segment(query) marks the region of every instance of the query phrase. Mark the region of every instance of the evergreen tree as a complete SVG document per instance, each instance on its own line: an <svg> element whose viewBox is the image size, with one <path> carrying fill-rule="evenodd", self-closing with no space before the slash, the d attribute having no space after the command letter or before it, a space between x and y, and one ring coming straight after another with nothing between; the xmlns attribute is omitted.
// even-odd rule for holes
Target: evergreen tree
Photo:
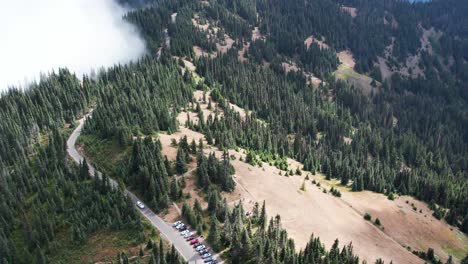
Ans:
<svg viewBox="0 0 468 264"><path fill-rule="evenodd" d="M179 147L177 152L176 161L176 170L177 174L181 175L187 172L188 168L186 162L186 156L182 148Z"/></svg>
<svg viewBox="0 0 468 264"><path fill-rule="evenodd" d="M209 231L209 234L207 238L208 243L210 244L215 252L219 252L221 249L221 238L217 220L215 216L213 215L211 218L211 223Z"/></svg>

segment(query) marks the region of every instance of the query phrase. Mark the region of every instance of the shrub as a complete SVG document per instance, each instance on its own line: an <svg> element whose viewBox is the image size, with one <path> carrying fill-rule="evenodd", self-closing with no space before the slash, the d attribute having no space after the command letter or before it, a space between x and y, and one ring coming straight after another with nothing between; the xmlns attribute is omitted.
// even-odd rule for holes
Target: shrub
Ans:
<svg viewBox="0 0 468 264"><path fill-rule="evenodd" d="M299 177L302 173L300 169L298 167L296 170L296 175L299 175Z"/></svg>
<svg viewBox="0 0 468 264"><path fill-rule="evenodd" d="M375 222L374 223L378 226L382 225L381 224L380 220L378 219L380 218L376 218Z"/></svg>
<svg viewBox="0 0 468 264"><path fill-rule="evenodd" d="M372 218L370 214L366 213L365 212L364 218L365 220L370 221L371 221L371 217Z"/></svg>
<svg viewBox="0 0 468 264"><path fill-rule="evenodd" d="M304 180L303 183L301 185L300 190L302 191L306 191L305 182Z"/></svg>

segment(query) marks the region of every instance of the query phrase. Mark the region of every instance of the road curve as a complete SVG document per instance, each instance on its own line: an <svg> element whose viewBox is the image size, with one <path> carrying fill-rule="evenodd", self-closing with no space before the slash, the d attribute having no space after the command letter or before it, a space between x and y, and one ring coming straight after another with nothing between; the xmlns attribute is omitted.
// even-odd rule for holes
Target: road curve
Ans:
<svg viewBox="0 0 468 264"><path fill-rule="evenodd" d="M181 256L190 264L203 263L202 259L192 247L185 240L179 233L150 209L147 206L143 209L137 208L143 216L147 218L152 225L159 230L162 235L172 244L173 244ZM91 116L89 112L87 115L78 121L79 125L75 129L67 140L67 151L69 155L75 162L80 163L84 160L83 156L78 151L75 146L77 140L81 133L86 118ZM101 177L101 173L94 168L88 161L88 165L90 174L93 177ZM125 194L131 198L135 204L138 199L136 195L126 189L125 190ZM117 187L118 183L114 180L110 179L110 182L113 187Z"/></svg>

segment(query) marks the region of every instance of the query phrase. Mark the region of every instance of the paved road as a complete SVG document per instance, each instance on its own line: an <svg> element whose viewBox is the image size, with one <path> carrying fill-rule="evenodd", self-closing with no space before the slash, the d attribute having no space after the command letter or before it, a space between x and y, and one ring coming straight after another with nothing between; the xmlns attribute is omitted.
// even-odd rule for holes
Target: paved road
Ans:
<svg viewBox="0 0 468 264"><path fill-rule="evenodd" d="M184 239L179 233L150 209L147 206L143 209L136 207L151 223L154 227L158 229L163 236L171 243L173 244L183 258L191 264L199 263L203 263L203 261L197 253ZM77 150L75 146L77 139L81 133L83 126L86 117L91 116L88 114L83 118L78 121L79 125L75 129L67 141L67 151L70 156L75 162L79 163L84 160L82 155ZM101 178L101 173L95 170L95 169L92 165L88 163L90 175L93 177L97 176ZM126 189L125 192L135 203L138 199L136 195ZM117 187L118 183L110 178L110 182L113 187Z"/></svg>

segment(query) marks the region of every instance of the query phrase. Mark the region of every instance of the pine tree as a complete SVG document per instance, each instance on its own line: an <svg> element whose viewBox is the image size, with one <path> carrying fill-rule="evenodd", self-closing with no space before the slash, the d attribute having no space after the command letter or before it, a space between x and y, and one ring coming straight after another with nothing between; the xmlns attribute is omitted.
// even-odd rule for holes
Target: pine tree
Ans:
<svg viewBox="0 0 468 264"><path fill-rule="evenodd" d="M39 246L37 246L35 252L35 263L40 264L45 264L46 262L45 258L42 252L42 251Z"/></svg>
<svg viewBox="0 0 468 264"><path fill-rule="evenodd" d="M221 249L221 237L216 217L213 215L211 218L211 223L208 238L207 236L207 240L212 247L215 252L219 252Z"/></svg>
<svg viewBox="0 0 468 264"><path fill-rule="evenodd" d="M266 210L265 201L263 201L261 212L259 218L258 223L260 230L264 230L264 229L266 226L266 220L267 222L266 215Z"/></svg>
<svg viewBox="0 0 468 264"><path fill-rule="evenodd" d="M453 260L452 256L450 255L446 263L447 264L453 264L454 263Z"/></svg>
<svg viewBox="0 0 468 264"><path fill-rule="evenodd" d="M176 170L177 174L181 175L185 173L188 170L186 162L186 157L184 151L179 147L177 152L176 161Z"/></svg>
<svg viewBox="0 0 468 264"><path fill-rule="evenodd" d="M182 192L181 188L180 188L177 180L175 178L171 183L171 192L170 192L172 200L176 201L180 200L182 196Z"/></svg>
<svg viewBox="0 0 468 264"><path fill-rule="evenodd" d="M79 174L81 179L89 179L90 176L89 171L88 163L87 163L86 159L82 159L84 160L80 163L80 174Z"/></svg>

